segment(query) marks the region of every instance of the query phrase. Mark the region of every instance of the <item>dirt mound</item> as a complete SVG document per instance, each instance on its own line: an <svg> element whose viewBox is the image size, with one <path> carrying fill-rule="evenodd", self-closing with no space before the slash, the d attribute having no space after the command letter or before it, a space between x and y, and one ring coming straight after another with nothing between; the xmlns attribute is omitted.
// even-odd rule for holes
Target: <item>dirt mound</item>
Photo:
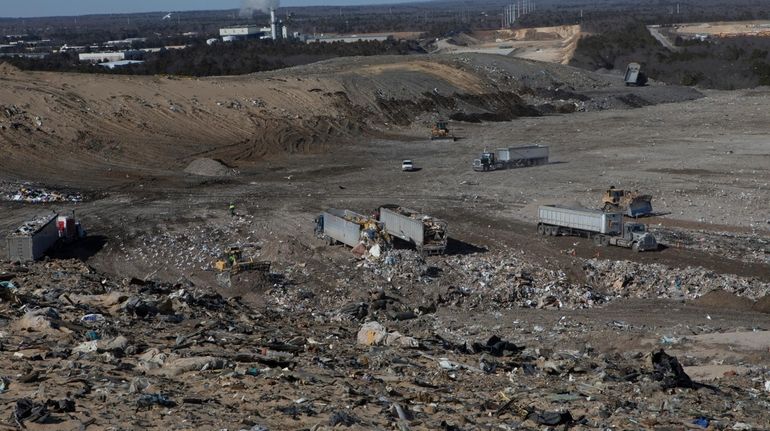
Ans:
<svg viewBox="0 0 770 431"><path fill-rule="evenodd" d="M7 75L13 75L19 72L21 71L16 67L8 63L4 62L0 62L0 76Z"/></svg>
<svg viewBox="0 0 770 431"><path fill-rule="evenodd" d="M208 158L199 158L190 163L183 171L187 173L200 176L217 177L233 176L237 174L237 171L225 165L223 162Z"/></svg>
<svg viewBox="0 0 770 431"><path fill-rule="evenodd" d="M712 290L694 301L696 304L707 307L719 308L723 310L746 311L751 311L755 302L748 298L738 296L733 293L727 292L723 290Z"/></svg>
<svg viewBox="0 0 770 431"><path fill-rule="evenodd" d="M753 305L752 310L758 312L763 313L770 314L770 296L765 296L758 299Z"/></svg>

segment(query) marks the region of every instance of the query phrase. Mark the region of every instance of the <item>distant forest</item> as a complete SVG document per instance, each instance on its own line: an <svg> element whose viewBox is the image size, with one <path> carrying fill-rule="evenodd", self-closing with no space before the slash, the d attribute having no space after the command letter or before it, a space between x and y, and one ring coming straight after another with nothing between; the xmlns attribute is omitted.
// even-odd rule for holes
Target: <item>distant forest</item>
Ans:
<svg viewBox="0 0 770 431"><path fill-rule="evenodd" d="M676 44L681 52L670 52L650 35L644 23L630 19L625 22L607 23L601 30L583 38L579 44L571 64L588 70L607 69L624 69L629 62L641 63L644 72L653 79L673 84L719 89L751 88L760 85L770 85L770 37L741 37L718 39L703 41L685 41L677 38Z"/></svg>
<svg viewBox="0 0 770 431"><path fill-rule="evenodd" d="M78 53L66 53L54 54L42 59L17 58L11 59L11 63L22 69L30 70L149 75L158 74L193 76L237 75L273 70L316 62L338 57L384 55L402 55L425 52L416 42L398 41L389 39L384 41L370 41L322 43L307 43L296 41L279 41L265 40L241 41L225 43L221 42L210 45L200 42L186 49L176 49L146 54L145 63L116 68L111 70L97 65L78 62Z"/></svg>

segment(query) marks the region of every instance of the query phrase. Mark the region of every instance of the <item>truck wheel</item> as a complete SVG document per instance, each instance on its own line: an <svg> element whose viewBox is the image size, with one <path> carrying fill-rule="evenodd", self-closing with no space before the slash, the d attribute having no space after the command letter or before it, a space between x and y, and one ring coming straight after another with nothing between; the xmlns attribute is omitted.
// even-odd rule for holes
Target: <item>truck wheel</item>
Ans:
<svg viewBox="0 0 770 431"><path fill-rule="evenodd" d="M544 225L540 224L538 224L537 229L538 234L544 236L546 233L546 229Z"/></svg>
<svg viewBox="0 0 770 431"><path fill-rule="evenodd" d="M632 250L635 252L640 252L639 244L636 242L635 241L632 245Z"/></svg>
<svg viewBox="0 0 770 431"><path fill-rule="evenodd" d="M550 236L557 236L558 232L558 228L556 227L551 227L549 232Z"/></svg>

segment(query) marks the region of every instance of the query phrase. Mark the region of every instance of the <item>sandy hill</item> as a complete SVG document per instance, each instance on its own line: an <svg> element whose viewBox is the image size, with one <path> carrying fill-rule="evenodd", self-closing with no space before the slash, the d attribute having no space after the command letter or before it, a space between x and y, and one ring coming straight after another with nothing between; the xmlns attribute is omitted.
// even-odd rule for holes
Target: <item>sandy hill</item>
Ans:
<svg viewBox="0 0 770 431"><path fill-rule="evenodd" d="M521 116L628 105L629 95L636 105L695 98L698 93L685 88L675 91L665 87L628 90L617 80L564 66L482 54L428 56L345 58L274 72L235 77L189 78L158 76L149 77L25 72L6 66L0 68L0 150L4 155L4 175L12 179L35 179L35 173L47 171L46 177L64 182L72 172L93 173L95 186L105 177L120 177L182 171L192 160L204 157L217 159L236 167L276 154L321 151L346 142L353 134L421 122L421 127L437 117L474 121L485 120L508 120Z"/></svg>

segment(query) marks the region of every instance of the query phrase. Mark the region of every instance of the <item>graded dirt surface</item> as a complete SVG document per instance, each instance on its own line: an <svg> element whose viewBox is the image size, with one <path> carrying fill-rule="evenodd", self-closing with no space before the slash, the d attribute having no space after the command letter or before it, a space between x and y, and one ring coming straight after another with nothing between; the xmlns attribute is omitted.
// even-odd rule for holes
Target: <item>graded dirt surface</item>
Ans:
<svg viewBox="0 0 770 431"><path fill-rule="evenodd" d="M581 29L579 25L531 28L477 32L457 38L440 40L437 44L437 52L444 53L484 53L510 56L517 58L561 64L568 64L573 56L581 35Z"/></svg>
<svg viewBox="0 0 770 431"><path fill-rule="evenodd" d="M706 23L674 24L671 31L676 34L685 36L705 35L713 37L761 36L770 36L770 21L743 21L739 22L712 22Z"/></svg>
<svg viewBox="0 0 770 431"><path fill-rule="evenodd" d="M0 81L0 147L7 162L0 173L2 191L28 180L50 189L78 190L89 198L83 203L30 204L0 201L0 237L36 213L76 210L90 237L34 265L1 265L0 278L18 286L2 290L0 328L7 357L0 362L0 375L7 380L2 416L10 417L23 397L45 405L55 423L26 422L30 429L252 429L321 429L350 424L351 429L542 429L545 412L570 411L574 429L689 429L694 419L706 415L716 429L763 429L768 422L767 304L770 288L770 130L767 125L770 97L766 89L735 92L704 92L660 85L625 89L619 77L591 74L568 67L493 56L467 54L403 59L356 58L255 76L201 79L149 78L26 73L4 68ZM314 236L314 219L324 208L345 208L369 215L382 204L402 204L448 221L450 239L447 255L422 257L402 243L388 254L392 261L357 259L345 246L329 246ZM537 236L535 214L539 204L576 202L594 208L609 185L651 193L656 216L645 220L663 245L658 252L637 253L618 247L598 247L585 238ZM482 150L537 143L549 146L551 164L492 172L474 172L470 165ZM240 274L225 288L210 267L228 245L246 245L253 258L272 262L271 275ZM702 387L655 374L649 354L662 348L676 357ZM458 114L494 114L502 122L449 122L457 142L428 140L430 122ZM391 345L357 346L355 333L369 319L408 337ZM194 159L221 160L236 176L204 177L183 172ZM493 334L525 349L496 356L484 345ZM403 159L413 159L418 171L401 172ZM102 323L80 321L84 314L103 314ZM575 113L546 109L546 105L572 106ZM103 340L85 346L92 329ZM58 401L75 398L73 410Z"/></svg>

